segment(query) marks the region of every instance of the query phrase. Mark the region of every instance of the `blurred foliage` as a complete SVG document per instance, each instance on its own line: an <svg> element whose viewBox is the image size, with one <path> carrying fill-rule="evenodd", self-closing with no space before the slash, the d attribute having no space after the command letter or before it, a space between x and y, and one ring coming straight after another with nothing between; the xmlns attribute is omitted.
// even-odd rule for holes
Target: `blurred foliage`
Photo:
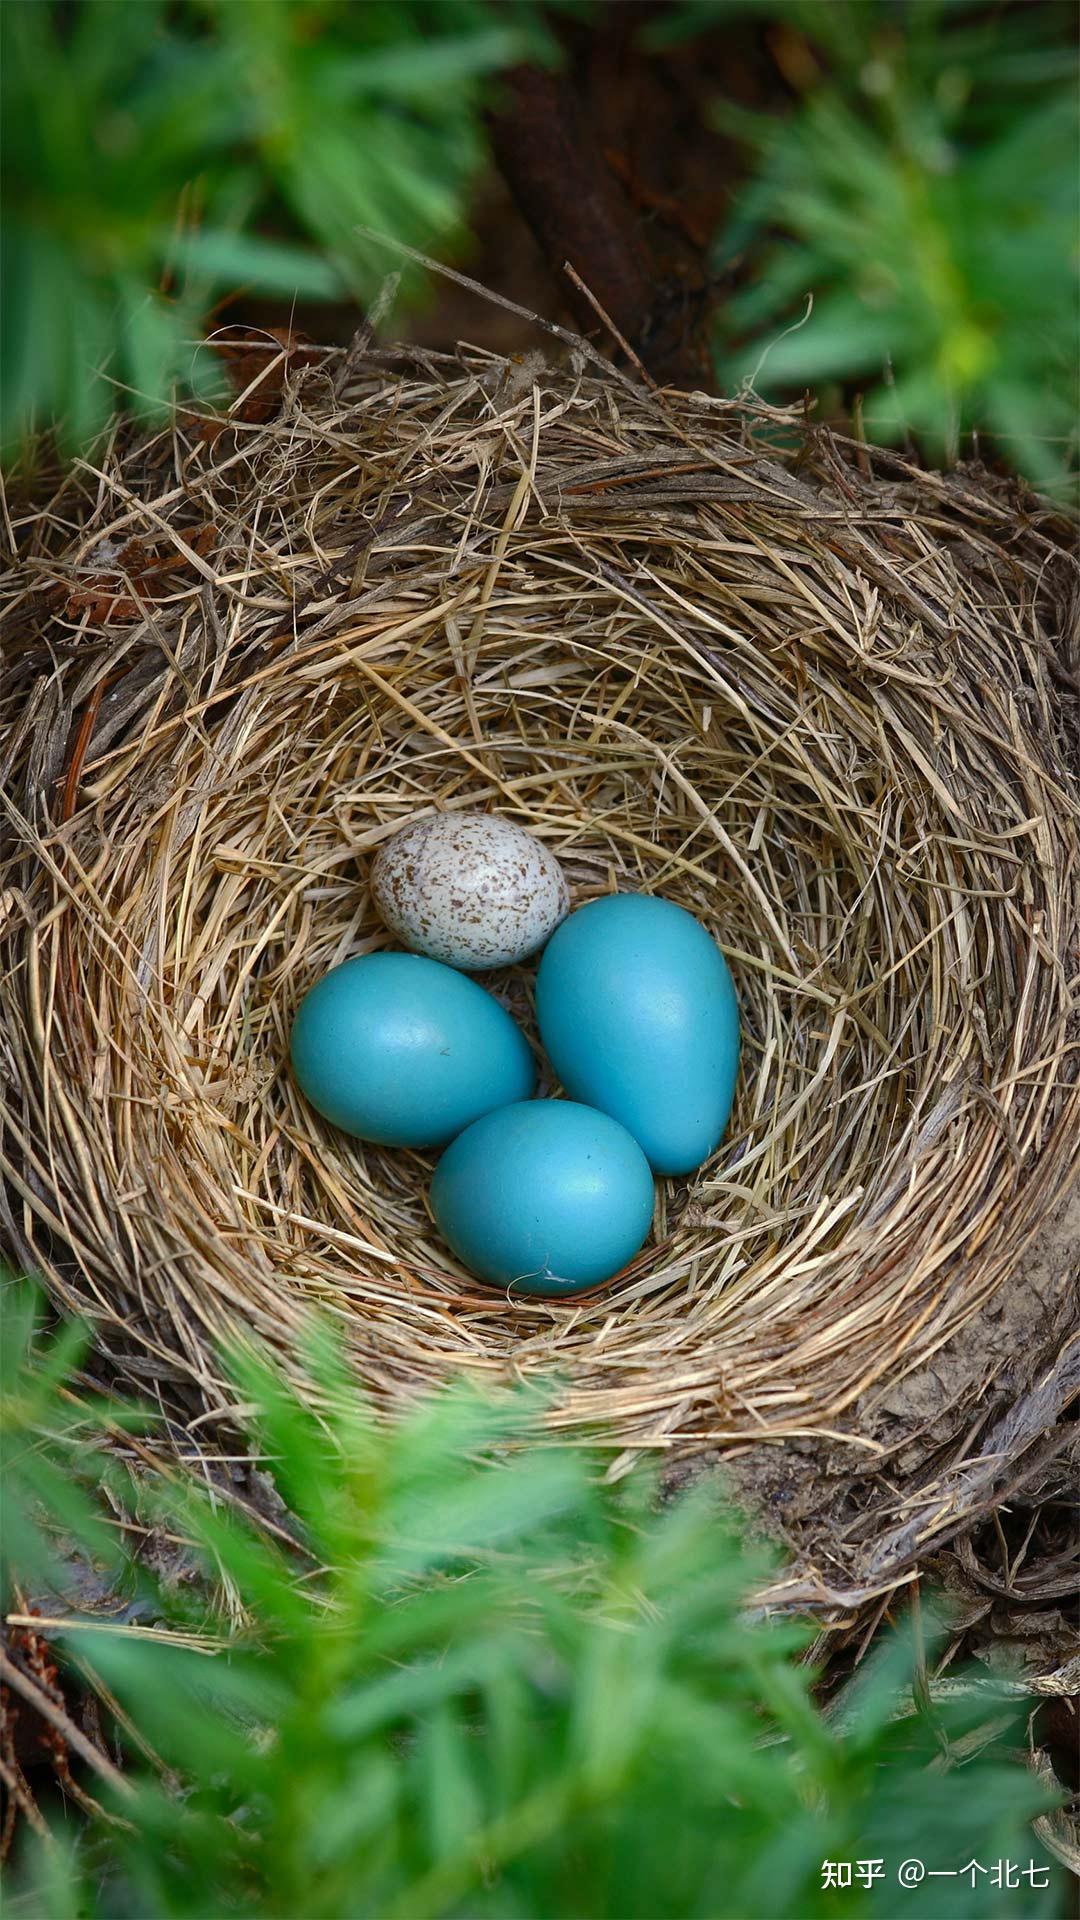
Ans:
<svg viewBox="0 0 1080 1920"><path fill-rule="evenodd" d="M835 1724L814 1706L802 1627L746 1614L745 1599L771 1565L708 1481L661 1505L649 1474L605 1486L595 1456L543 1433L543 1399L518 1391L489 1400L465 1386L440 1393L390 1429L375 1421L322 1330L306 1352L318 1410L307 1408L259 1354L234 1355L233 1374L287 1510L262 1527L209 1474L125 1475L120 1449L87 1450L87 1412L62 1384L78 1335L34 1336L35 1297L10 1286L2 1421L4 1497L20 1514L12 1551L24 1578L59 1580L77 1552L119 1571L155 1624L131 1635L119 1620L47 1628L52 1646L89 1665L126 1710L127 1792L87 1775L106 1815L43 1843L27 1832L4 1912L19 1917L285 1915L544 1920L878 1916L896 1914L896 1865L915 1854L949 1875L974 1858L988 1868L974 1891L958 1873L902 1895L905 1915L1046 1920L1062 1911L1060 1878L995 1891L989 1876L998 1859L1046 1864L1024 1823L1047 1801L1028 1773L1000 1745L1019 1736L991 1683L941 1708L913 1685L913 1644L898 1634L849 1683ZM170 1585L146 1572L134 1516L192 1562ZM873 1884L822 1891L823 1860L887 1862ZM101 1473L109 1476L110 1545L102 1546Z"/></svg>
<svg viewBox="0 0 1080 1920"><path fill-rule="evenodd" d="M746 142L755 165L717 242L714 264L721 270L741 262L741 284L722 309L718 362L722 381L735 387L748 378L763 395L819 388L829 380L862 387L867 437L891 442L912 435L935 457L954 460L971 428L991 436L1019 469L1051 493L1072 491L1080 401L1080 175L1075 164L1080 127L1072 12L1056 7L973 8L966 0L829 0L791 0L767 11L787 38L782 62L802 95L786 120L717 103L716 125ZM664 21L668 33L695 31L732 16L731 0L684 0Z"/></svg>
<svg viewBox="0 0 1080 1920"><path fill-rule="evenodd" d="M115 1540L71 1475L71 1462L88 1436L100 1430L100 1412L63 1398L70 1374L82 1358L88 1342L84 1328L71 1322L45 1348L32 1338L40 1303L32 1289L15 1284L0 1271L0 1463L3 1525L0 1531L0 1601L9 1608L16 1569L22 1583L38 1588L62 1581L62 1565L52 1533L41 1526L41 1514L49 1515L54 1528L68 1526L97 1557L116 1565ZM105 1462L92 1446L86 1456L87 1471L99 1477Z"/></svg>
<svg viewBox="0 0 1080 1920"><path fill-rule="evenodd" d="M355 230L364 224L422 248L446 247L462 232L467 195L485 156L479 116L485 79L514 59L548 56L551 47L538 10L520 4L494 16L482 0L130 0L6 0L0 11L2 70L2 320L5 358L0 441L6 450L34 425L59 420L68 449L82 446L115 403L115 382L134 411L151 417L166 408L174 382L205 389L212 376L193 346L216 293L241 287L301 300L371 296L394 262Z"/></svg>
<svg viewBox="0 0 1080 1920"><path fill-rule="evenodd" d="M0 404L0 445L10 457L33 427L60 421L65 451L85 445L118 398L143 417L161 417L177 384L208 398L220 375L194 344L222 295L241 290L291 301L370 299L396 260L359 230L367 227L433 253L452 249L465 234L470 192L486 160L481 111L502 68L520 59L556 59L555 16L601 31L602 11L584 0L122 0L7 0L0 12L3 63L2 254L5 376ZM714 267L737 276L718 323L717 362L721 384L787 395L812 387L831 409L860 388L867 435L896 441L911 433L933 457L955 458L971 428L985 433L1040 487L1069 492L1080 410L1075 10L1059 0L670 0L645 19L639 38L650 49L759 21L795 104L785 116L716 104L716 122L743 143L749 171L714 250ZM407 266L402 296L419 297L423 275Z"/></svg>

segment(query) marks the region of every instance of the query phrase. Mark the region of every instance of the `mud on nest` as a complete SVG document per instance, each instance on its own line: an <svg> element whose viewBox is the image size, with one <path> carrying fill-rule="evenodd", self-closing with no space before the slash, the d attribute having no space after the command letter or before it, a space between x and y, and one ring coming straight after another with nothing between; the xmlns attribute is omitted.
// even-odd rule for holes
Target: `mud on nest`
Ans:
<svg viewBox="0 0 1080 1920"><path fill-rule="evenodd" d="M9 1245L66 1306L93 1313L102 1343L211 1431L228 1410L218 1347L239 1330L269 1339L294 1365L298 1330L313 1304L332 1314L361 1379L388 1409L464 1365L494 1379L559 1369L554 1427L599 1432L620 1468L641 1447L680 1462L749 1444L841 1439L894 1523L905 1485L947 1485L938 1430L891 1468L876 1409L993 1305L1078 1170L1080 1123L1073 1009L1080 902L1080 798L1068 740L1079 713L1069 624L1077 573L1049 511L976 473L929 474L760 406L646 391L573 355L565 367L357 345L291 373L275 417L210 434L191 419L158 437L112 441L13 518L4 714L3 1155ZM368 895L370 857L390 833L427 809L496 808L540 837L562 862L576 903L620 886L662 893L697 914L724 947L741 997L746 1042L735 1114L719 1153L690 1180L661 1182L653 1238L622 1278L571 1305L503 1297L470 1283L438 1242L424 1206L430 1159L349 1141L302 1103L284 1064L298 997L327 966L386 942ZM1028 1382L1069 1336L1066 1258L1030 1340ZM990 1365L973 1338L956 1391L956 1432L969 1432ZM528 1021L531 967L492 982Z"/></svg>

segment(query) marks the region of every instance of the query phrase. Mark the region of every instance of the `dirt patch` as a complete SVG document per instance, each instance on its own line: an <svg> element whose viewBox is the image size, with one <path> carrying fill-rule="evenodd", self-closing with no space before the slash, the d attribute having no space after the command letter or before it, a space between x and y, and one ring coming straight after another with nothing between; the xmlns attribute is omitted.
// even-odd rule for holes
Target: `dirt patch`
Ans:
<svg viewBox="0 0 1080 1920"><path fill-rule="evenodd" d="M1080 1178L1020 1258L1012 1279L925 1364L856 1408L852 1432L882 1449L869 1460L854 1440L796 1440L782 1447L760 1446L725 1457L722 1470L729 1487L763 1530L786 1545L798 1567L834 1568L837 1600L842 1602L885 1574L880 1544L868 1555L867 1542L879 1543L894 1510L893 1577L922 1554L944 1547L961 1529L954 1489L945 1465L965 1438L966 1473L982 1481L984 1511L1003 1495L1003 1473L1013 1491L1041 1479L1056 1487L1076 1446L1076 1421L1068 1416L1080 1383L1073 1379L1080 1347ZM1000 1438L1010 1431L1019 1448L1004 1467ZM902 1503L894 1489L922 1461L917 1487L906 1485ZM920 1530L915 1517L922 1510L926 1517Z"/></svg>

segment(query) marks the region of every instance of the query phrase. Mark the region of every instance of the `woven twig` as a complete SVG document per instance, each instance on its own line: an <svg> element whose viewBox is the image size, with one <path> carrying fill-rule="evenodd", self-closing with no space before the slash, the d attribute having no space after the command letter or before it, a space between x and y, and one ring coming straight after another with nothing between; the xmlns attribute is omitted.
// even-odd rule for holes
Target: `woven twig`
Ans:
<svg viewBox="0 0 1080 1920"><path fill-rule="evenodd" d="M191 1397L204 1433L228 1410L220 1344L257 1334L296 1366L297 1337L310 1306L329 1312L365 1386L388 1410L462 1366L493 1379L560 1372L552 1429L612 1442L617 1473L640 1447L677 1459L752 1442L835 1438L890 1485L869 1581L896 1579L914 1540L936 1537L927 1504L904 1507L905 1468L887 1471L874 1408L993 1304L1080 1165L1075 1009L1080 850L1068 617L1077 575L1051 516L977 474L936 475L802 427L791 415L527 363L369 349L326 357L288 386L280 417L202 441L194 425L78 464L48 501L10 514L18 556L6 582L3 1153L9 1245L137 1376ZM425 1206L430 1157L366 1147L326 1127L299 1096L284 1063L297 1000L327 966L385 943L367 892L372 851L425 810L495 808L537 833L563 862L577 902L620 886L678 899L716 934L734 971L745 1020L744 1068L728 1138L697 1176L660 1185L653 1238L620 1280L571 1304L502 1297L470 1282L439 1243ZM956 1519L970 1493L935 1432L915 1454ZM989 1373L975 1342L955 1418L964 1428ZM1030 1344L1068 1323L1068 1260ZM530 1023L529 968L490 983Z"/></svg>

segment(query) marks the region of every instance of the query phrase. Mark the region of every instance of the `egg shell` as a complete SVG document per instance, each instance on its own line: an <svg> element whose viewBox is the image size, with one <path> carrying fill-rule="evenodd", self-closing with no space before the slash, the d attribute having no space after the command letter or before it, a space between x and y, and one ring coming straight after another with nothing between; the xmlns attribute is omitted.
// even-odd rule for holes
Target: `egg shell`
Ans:
<svg viewBox="0 0 1080 1920"><path fill-rule="evenodd" d="M372 895L381 918L398 939L413 950L468 971L482 971L520 961L538 949L568 912L569 900L565 879L556 860L535 837L516 824L497 815L470 812L443 814L412 822L386 842L375 859L371 876Z"/></svg>
<svg viewBox="0 0 1080 1920"><path fill-rule="evenodd" d="M567 1100L535 1100L493 1111L461 1133L440 1159L430 1190L431 1209L440 1231L462 1263L483 1282L522 1294L561 1298L609 1278L630 1262L645 1240L652 1218L655 1186L644 1154L626 1130L608 1116Z"/></svg>
<svg viewBox="0 0 1080 1920"><path fill-rule="evenodd" d="M536 976L536 1007L542 1043L567 1094L614 1117L635 1136L656 1172L672 1175L690 1171L708 1158L721 1139L732 1106L739 1061L739 1013L732 979L720 949L699 921L674 903L649 895L624 893L587 903L564 921L547 946Z"/></svg>
<svg viewBox="0 0 1080 1920"><path fill-rule="evenodd" d="M375 953L346 961L323 976L304 997L296 1013L291 1036L291 1065L297 1082L312 1105L333 1124L366 1141L389 1146L425 1146L445 1143L489 1110L527 1098L535 1083L535 1066L527 1041L508 1013L485 989L449 967L411 953Z"/></svg>

